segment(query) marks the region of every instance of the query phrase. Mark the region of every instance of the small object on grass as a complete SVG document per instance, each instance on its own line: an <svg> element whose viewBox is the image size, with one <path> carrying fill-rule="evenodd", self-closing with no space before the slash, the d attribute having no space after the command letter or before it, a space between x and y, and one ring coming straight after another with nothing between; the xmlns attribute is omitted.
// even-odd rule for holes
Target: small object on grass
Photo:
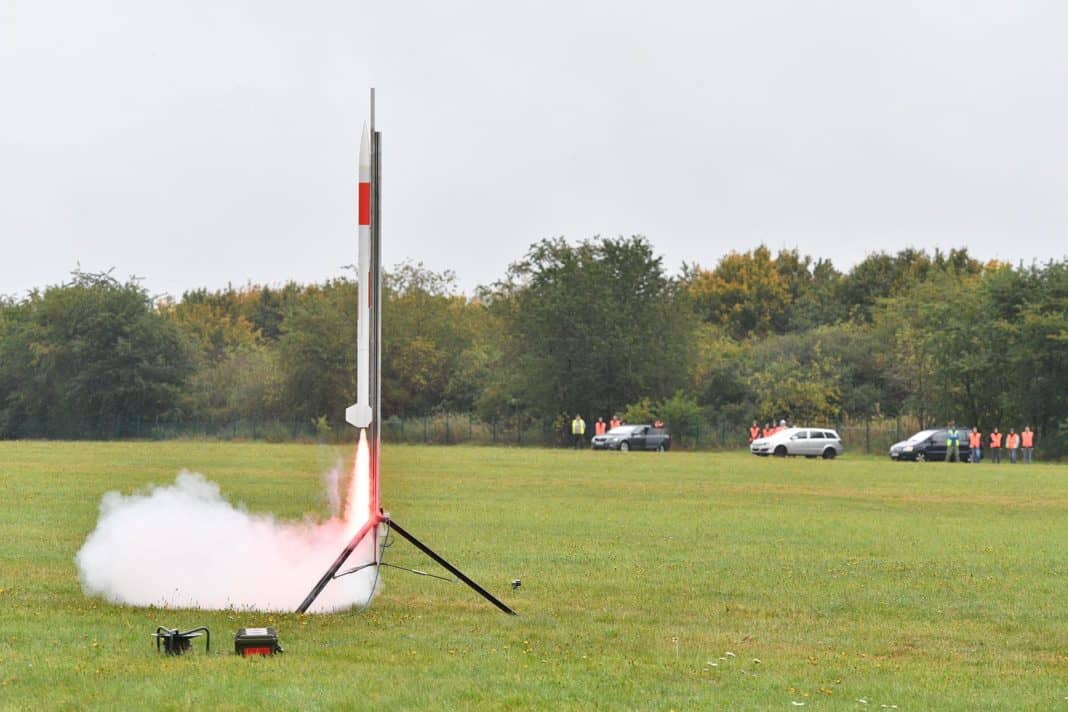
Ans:
<svg viewBox="0 0 1068 712"><path fill-rule="evenodd" d="M210 632L207 627L202 626L183 632L176 628L171 629L159 626L153 634L157 641L157 652L162 648L167 655L181 655L190 650L192 638L199 637L202 633L206 635L206 652L210 652Z"/></svg>
<svg viewBox="0 0 1068 712"><path fill-rule="evenodd" d="M518 579L513 579L511 582L511 587L513 591L518 589L520 588L522 584L521 579L516 578Z"/></svg>
<svg viewBox="0 0 1068 712"><path fill-rule="evenodd" d="M278 641L277 631L273 628L243 628L238 630L235 636L235 653L244 657L248 657L256 655L263 656L268 656L284 652Z"/></svg>
<svg viewBox="0 0 1068 712"><path fill-rule="evenodd" d="M801 706L805 706L805 702L801 701L791 700L791 704L794 706L800 707Z"/></svg>
<svg viewBox="0 0 1068 712"><path fill-rule="evenodd" d="M731 658L736 657L735 653L731 652L732 651L727 651L725 654L726 656Z"/></svg>

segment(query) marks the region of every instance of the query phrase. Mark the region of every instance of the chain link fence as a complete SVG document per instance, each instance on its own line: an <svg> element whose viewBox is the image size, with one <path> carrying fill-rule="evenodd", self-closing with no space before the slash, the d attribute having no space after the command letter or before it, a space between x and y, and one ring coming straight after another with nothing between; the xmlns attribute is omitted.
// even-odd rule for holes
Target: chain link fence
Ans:
<svg viewBox="0 0 1068 712"><path fill-rule="evenodd" d="M439 413L433 415L404 418L390 417L383 422L382 436L383 442L433 445L469 445L526 447L572 447L569 424L558 429L551 420L534 418L521 414L486 421L468 413ZM355 442L358 432L346 424L332 424L323 419L304 419L295 418L220 422L191 419L120 419L92 434L91 439L108 440L138 439L147 440L195 439L279 442L319 442L335 444ZM922 429L916 419L903 417L811 424L833 427L843 439L847 452L887 455L890 445ZM691 433L672 432L674 450L731 450L748 448L748 423L725 420L705 422ZM1068 450L1068 420L1051 436L1039 438L1035 454L1045 459L1062 457ZM588 421L586 441L592 437L593 423ZM46 437L64 438L72 435L54 432Z"/></svg>
<svg viewBox="0 0 1068 712"><path fill-rule="evenodd" d="M472 444L523 447L571 447L572 441L568 430L555 428L551 421L520 415L484 421L471 414L440 413L432 415L405 418L393 417L384 420L382 434L383 442L434 445ZM356 430L345 425L328 425L324 421L271 419L264 421L240 421L229 423L214 423L196 420L186 420L120 423L112 433L104 435L104 439L174 439L179 438L289 442L293 441L341 443L356 441ZM918 429L912 422L882 421L830 424L837 429L848 450L870 453L885 453L892 443L899 441ZM673 445L676 449L695 450L716 450L745 448L748 444L748 423L722 421L714 423L704 423L696 431L684 434L673 433ZM592 433L593 423L587 423L587 442Z"/></svg>

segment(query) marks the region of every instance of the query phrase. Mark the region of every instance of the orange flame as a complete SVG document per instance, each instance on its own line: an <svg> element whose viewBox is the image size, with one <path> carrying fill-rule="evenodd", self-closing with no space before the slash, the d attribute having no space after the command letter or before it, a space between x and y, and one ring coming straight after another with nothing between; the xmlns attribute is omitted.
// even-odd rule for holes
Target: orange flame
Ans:
<svg viewBox="0 0 1068 712"><path fill-rule="evenodd" d="M352 536L370 519L371 486L370 463L370 456L365 429L361 429L347 501L345 518L348 535Z"/></svg>

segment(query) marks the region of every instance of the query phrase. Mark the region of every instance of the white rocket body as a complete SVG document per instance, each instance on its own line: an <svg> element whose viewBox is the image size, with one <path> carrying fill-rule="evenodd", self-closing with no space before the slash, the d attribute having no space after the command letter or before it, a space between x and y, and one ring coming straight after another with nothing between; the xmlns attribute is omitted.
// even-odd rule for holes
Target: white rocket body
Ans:
<svg viewBox="0 0 1068 712"><path fill-rule="evenodd" d="M357 402L346 409L346 421L355 426L362 429L370 426L373 414L370 402L370 309L377 307L371 303L373 287L371 271L370 198L370 157L368 128L364 125L359 156L357 267L358 293L357 326L357 357L356 370Z"/></svg>

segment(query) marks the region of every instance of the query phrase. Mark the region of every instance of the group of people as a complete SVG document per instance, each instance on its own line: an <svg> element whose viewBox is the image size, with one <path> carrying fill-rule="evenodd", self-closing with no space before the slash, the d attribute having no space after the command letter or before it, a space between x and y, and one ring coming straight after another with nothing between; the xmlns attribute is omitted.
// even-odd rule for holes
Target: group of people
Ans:
<svg viewBox="0 0 1068 712"><path fill-rule="evenodd" d="M1002 434L996 426L987 436L987 443L992 463L1000 464L1003 450L1007 451L1010 463L1015 464L1022 455L1022 463L1032 464L1035 435L1029 426L1025 426L1024 430L1018 434L1013 427L1007 434ZM947 430L947 448L945 462L960 461L960 445L962 441L961 434L954 422ZM969 458L970 463L978 463L982 460L983 434L974 426L968 434Z"/></svg>
<svg viewBox="0 0 1068 712"><path fill-rule="evenodd" d="M788 427L786 419L781 419L778 425L774 425L770 422L766 422L763 427L759 426L758 421L754 420L748 431L750 445L756 439L768 437Z"/></svg>
<svg viewBox="0 0 1068 712"><path fill-rule="evenodd" d="M571 433L573 446L577 448L584 447L585 443L586 423L580 414L576 413L571 423ZM594 424L594 436L605 435L608 431L618 428L626 423L618 415L614 415L607 423L603 417L599 417ZM664 423L660 418L656 418L653 423L653 427L658 428L664 428Z"/></svg>
<svg viewBox="0 0 1068 712"><path fill-rule="evenodd" d="M1032 463L1035 435L1030 426L1026 426L1019 434L1012 427L1007 434L1002 434L996 426L987 436L987 445L992 463L1000 464L1003 450L1007 452L1011 464L1020 461L1026 464ZM960 461L960 446L963 441L961 433L954 422L947 430L947 441L946 462ZM769 422L762 427L754 420L748 430L749 443L761 438L770 436L789 426L784 418L777 426ZM968 434L969 462L978 463L982 460L983 434L974 426Z"/></svg>

